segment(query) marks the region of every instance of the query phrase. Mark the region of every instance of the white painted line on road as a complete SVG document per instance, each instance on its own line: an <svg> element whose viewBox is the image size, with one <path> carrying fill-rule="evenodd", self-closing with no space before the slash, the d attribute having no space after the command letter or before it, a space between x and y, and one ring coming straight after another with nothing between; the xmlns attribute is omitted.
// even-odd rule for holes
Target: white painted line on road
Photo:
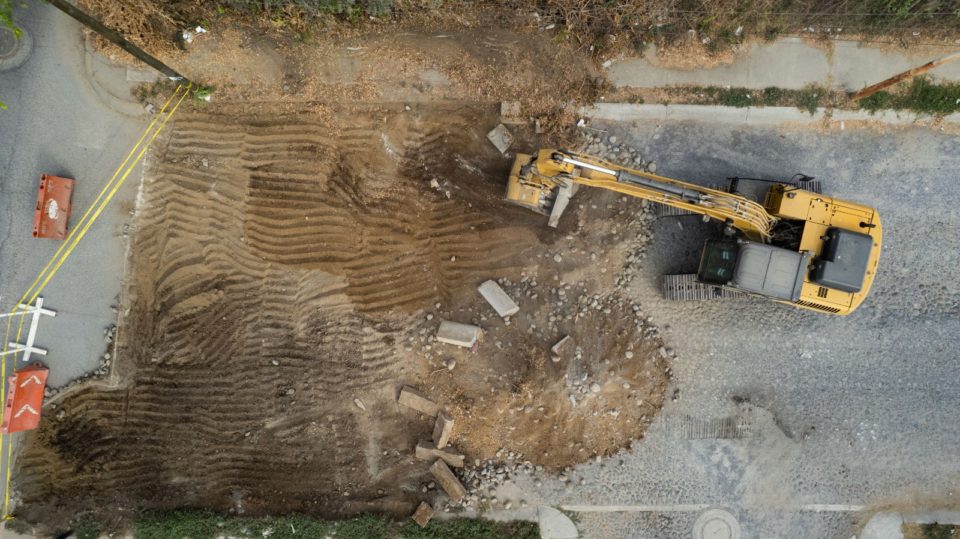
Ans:
<svg viewBox="0 0 960 539"><path fill-rule="evenodd" d="M576 512L687 512L702 511L718 505L716 504L673 504L669 505L560 505L561 510Z"/></svg>
<svg viewBox="0 0 960 539"><path fill-rule="evenodd" d="M810 504L801 506L800 511L826 512L860 512L865 510L868 506L853 504Z"/></svg>
<svg viewBox="0 0 960 539"><path fill-rule="evenodd" d="M737 507L737 504L721 504L677 504L655 505L560 505L561 510L575 512L698 512L714 507ZM866 505L850 504L807 504L792 507L792 510L803 512L860 512L866 509Z"/></svg>

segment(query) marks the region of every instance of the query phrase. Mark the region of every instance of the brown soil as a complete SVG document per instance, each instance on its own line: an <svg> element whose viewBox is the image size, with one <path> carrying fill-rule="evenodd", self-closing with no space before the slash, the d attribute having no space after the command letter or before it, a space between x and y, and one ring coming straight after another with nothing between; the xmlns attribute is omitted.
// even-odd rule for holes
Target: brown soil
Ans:
<svg viewBox="0 0 960 539"><path fill-rule="evenodd" d="M186 52L177 54L173 63L195 81L215 84L214 102L244 103L248 108L251 102L290 103L300 109L305 101L322 104L337 102L389 102L424 103L449 100L477 102L519 101L523 118L538 118L544 130L555 136L569 135L577 119L577 106L594 102L600 90L599 73L589 57L556 45L549 38L493 29L470 30L453 33L433 32L356 33L341 38L327 37L304 43L241 25L202 35ZM168 91L152 99L159 106Z"/></svg>
<svg viewBox="0 0 960 539"><path fill-rule="evenodd" d="M115 373L120 387L83 386L63 396L56 413L48 409L40 429L28 436L16 478L22 501L19 517L55 525L83 509L116 515L145 508L199 507L252 514L299 512L333 517L371 511L408 515L421 497L428 464L412 457L415 443L430 436L432 422L395 403L400 385L415 384L457 416L454 444L471 458L493 457L501 446L549 467L561 467L618 450L642 434L662 403L667 380L658 342L617 292L616 280L648 222L638 202L599 192L582 191L558 231L545 227L545 218L505 203L501 195L510 160L497 153L484 136L498 121L497 104L448 102L408 107L400 104L326 105L302 104L214 105L202 111L181 113L154 149L145 178L132 249L132 267L123 301ZM475 354L432 340L441 319L477 322L487 333ZM476 291L478 283L498 277L522 307L509 324L497 317ZM549 346L569 332L583 355L566 354L557 364L550 359ZM534 136L515 126L516 148L535 148ZM440 364L450 357L458 362L452 371Z"/></svg>
<svg viewBox="0 0 960 539"><path fill-rule="evenodd" d="M654 55L650 60L655 66L672 69L684 69L691 70L715 68L719 66L732 64L739 55L749 52L751 43L757 41L753 39L712 50L696 36L690 35L685 39L675 41L653 49Z"/></svg>

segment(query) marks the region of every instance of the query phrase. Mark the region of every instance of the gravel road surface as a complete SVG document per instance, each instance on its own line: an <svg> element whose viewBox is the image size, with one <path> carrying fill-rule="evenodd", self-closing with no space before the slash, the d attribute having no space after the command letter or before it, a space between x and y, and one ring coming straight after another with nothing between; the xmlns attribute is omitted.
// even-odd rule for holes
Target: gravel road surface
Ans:
<svg viewBox="0 0 960 539"><path fill-rule="evenodd" d="M679 399L668 404L646 439L618 457L577 468L567 484L545 479L542 488L520 481L531 499L550 504L592 506L577 515L581 532L588 537L691 537L696 519L708 507L725 509L739 521L741 538L850 537L875 506L954 506L960 456L960 434L955 423L960 404L960 384L956 364L960 333L960 185L956 180L960 154L956 137L921 128L881 132L859 130L825 133L807 129L766 129L690 123L600 126L657 162L659 174L707 184L735 175L783 179L801 171L823 180L825 193L877 206L883 219L885 235L880 271L869 299L849 317L825 316L754 299L674 304L660 299L658 275L695 269L700 242L712 229L693 216L660 219L642 276L633 281L632 292L663 330L667 344L677 355L672 368Z"/></svg>

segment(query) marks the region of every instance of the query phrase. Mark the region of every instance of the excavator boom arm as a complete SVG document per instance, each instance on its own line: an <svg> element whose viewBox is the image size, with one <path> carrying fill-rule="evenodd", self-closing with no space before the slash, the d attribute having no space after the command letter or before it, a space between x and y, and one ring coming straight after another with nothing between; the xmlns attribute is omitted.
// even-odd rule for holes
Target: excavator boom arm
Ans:
<svg viewBox="0 0 960 539"><path fill-rule="evenodd" d="M680 208L724 222L743 232L747 237L759 241L767 240L777 219L768 213L762 205L741 196L622 167L593 157L573 152L547 149L539 151L536 157L518 155L508 187L508 198L525 205L532 206L535 200L542 212L553 201L547 193L570 183L597 187Z"/></svg>

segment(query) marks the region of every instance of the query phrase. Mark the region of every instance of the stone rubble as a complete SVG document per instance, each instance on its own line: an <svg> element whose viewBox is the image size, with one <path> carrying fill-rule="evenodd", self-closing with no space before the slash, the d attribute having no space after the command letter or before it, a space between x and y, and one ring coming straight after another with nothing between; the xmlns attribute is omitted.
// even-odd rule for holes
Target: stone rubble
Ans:
<svg viewBox="0 0 960 539"><path fill-rule="evenodd" d="M624 293L645 258L646 248L653 237L654 203L621 195L619 209L611 204L613 224L610 231L611 237L628 251L624 265L616 275L614 289L606 294L590 293L588 282L551 280L547 275L534 276L521 272L519 279L499 278L492 282L516 303L533 302L548 305L547 322L544 327L533 326L527 331L558 339L547 353L553 362L568 361L570 365L563 376L569 400L573 406L622 390L632 390L631 384L619 379L606 379L606 370L590 376L583 367L585 352L565 331L569 325L589 315L629 317L643 339L655 339L661 336L652 318L646 315L638 304L626 298ZM449 513L464 510L479 511L498 508L527 507L527 500L498 499L494 492L502 485L511 483L515 477L522 475L538 479L558 476L525 459L522 454L501 449L493 459L464 464L463 456L448 448L438 449L439 444L423 441L416 448L416 458L442 464L457 477L464 490L462 498L434 502L435 508ZM656 173L657 165L614 136L586 133L579 151L630 169ZM419 334L409 335L404 347L409 352L416 347L433 367L452 370L457 362L441 354L437 346L438 339L427 329L420 329ZM583 256L583 252L558 245L556 249L543 254L547 264L563 265L565 257ZM468 311L464 321L486 328L491 313ZM572 468L566 468L558 475L568 488L583 482L583 478L572 478ZM593 413L619 417L623 408L605 406ZM435 311L423 313L427 321L453 314L442 312L439 302ZM588 249L588 256L599 263L603 256L602 248ZM621 357L629 361L635 358L637 351L631 344ZM579 222L566 239L570 240L585 229L585 222ZM569 204L579 204L579 209L584 211L586 202L573 198ZM519 407L520 413L532 413L536 406ZM494 345L501 349L512 345L494 340ZM510 317L502 317L504 325L510 325ZM658 353L673 357L665 348ZM428 486L424 486L424 493L433 490ZM600 264L600 273L608 271Z"/></svg>
<svg viewBox="0 0 960 539"><path fill-rule="evenodd" d="M434 515L434 509L428 504L422 501L413 515L412 518L421 528L425 528Z"/></svg>
<svg viewBox="0 0 960 539"><path fill-rule="evenodd" d="M422 393L418 390L410 386L403 386L400 392L398 399L399 404L409 407L428 416L434 416L438 413L439 409L438 405L433 401L429 399Z"/></svg>
<svg viewBox="0 0 960 539"><path fill-rule="evenodd" d="M115 359L111 350L114 350L117 328L114 324L103 329L104 339L107 350L101 357L98 368L93 371L76 378L61 387L45 387L44 392L45 403L57 395L77 385L90 380L106 377L111 371L111 365ZM65 413L58 413L57 418L61 420ZM112 307L116 313L116 307Z"/></svg>
<svg viewBox="0 0 960 539"><path fill-rule="evenodd" d="M618 137L612 135L606 138L598 134L584 133L583 141L578 151L624 167L651 173L655 173L658 165L653 161L647 161L642 157L637 149L628 146L619 141Z"/></svg>
<svg viewBox="0 0 960 539"><path fill-rule="evenodd" d="M443 410L438 413L433 433L433 441L437 449L442 449L446 447L450 439L452 433L454 422L453 417Z"/></svg>
<svg viewBox="0 0 960 539"><path fill-rule="evenodd" d="M456 476L442 459L438 459L430 466L430 470L440 486L454 502L462 500L466 494L466 489Z"/></svg>

